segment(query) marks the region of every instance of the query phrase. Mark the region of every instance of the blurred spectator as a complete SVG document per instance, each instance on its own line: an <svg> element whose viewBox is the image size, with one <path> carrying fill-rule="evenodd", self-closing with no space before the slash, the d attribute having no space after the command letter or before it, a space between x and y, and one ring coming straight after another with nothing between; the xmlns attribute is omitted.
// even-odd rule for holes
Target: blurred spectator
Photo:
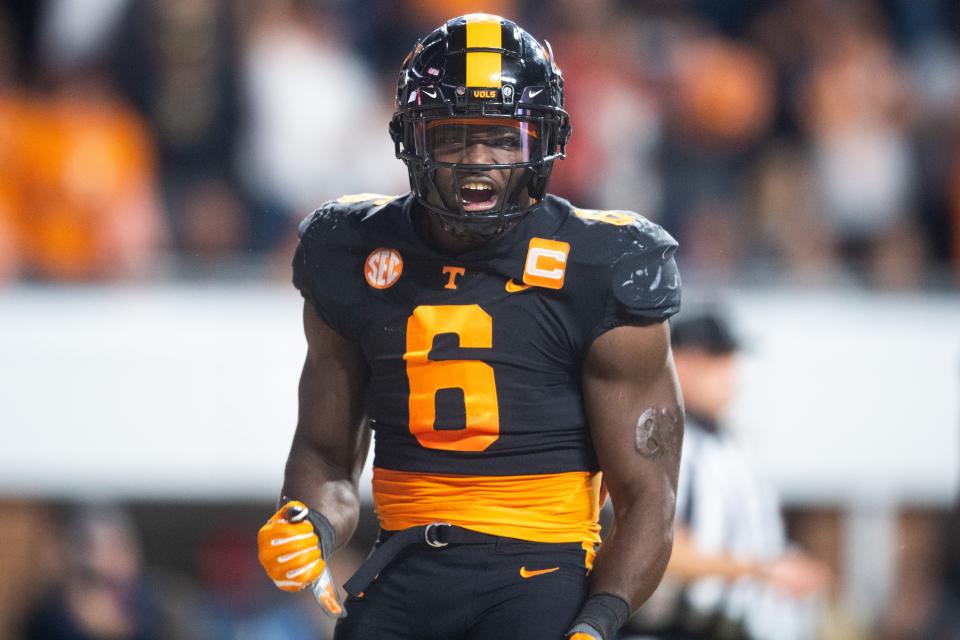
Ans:
<svg viewBox="0 0 960 640"><path fill-rule="evenodd" d="M40 35L40 47L47 64L59 68L68 66L79 60L87 60L100 57L105 47L115 30L117 23L130 0L47 0L38 4L43 5Z"/></svg>
<svg viewBox="0 0 960 640"><path fill-rule="evenodd" d="M954 619L949 618L949 608L941 611L936 609L955 605L950 600L949 579L944 581L944 590L939 590L941 577L947 577L952 550L942 546L950 532L948 518L933 511L921 508L906 508L898 516L897 548L889 550L896 559L896 578L889 601L882 614L876 637L882 640L898 640L904 638L960 638L960 611L953 609ZM947 567L940 566L945 559Z"/></svg>
<svg viewBox="0 0 960 640"><path fill-rule="evenodd" d="M263 574L257 562L256 545L247 528L227 526L214 528L203 537L197 550L198 576L207 607L200 612L202 637L268 640L320 640L332 638L334 620L325 615L308 588L294 598L283 597ZM331 558L331 569L342 590L342 585L359 567L363 558L354 543L339 550Z"/></svg>
<svg viewBox="0 0 960 640"><path fill-rule="evenodd" d="M56 544L51 505L24 498L12 500L8 498L0 501L0 604L0 638L15 638L24 614L42 594L56 568Z"/></svg>
<svg viewBox="0 0 960 640"><path fill-rule="evenodd" d="M817 633L817 597L825 594L830 575L825 565L787 546L779 508L771 488L758 477L752 464L722 424L735 391L737 342L721 316L711 311L679 317L671 326L674 357L686 408L686 422L677 499L677 519L673 552L664 582L630 626L670 640L723 639L786 640L815 638Z"/></svg>
<svg viewBox="0 0 960 640"><path fill-rule="evenodd" d="M766 60L750 47L742 43L713 37L702 37L691 40L675 52L676 79L675 115L679 120L677 135L694 137L699 145L726 144L741 148L764 132L770 123L773 99L770 72Z"/></svg>
<svg viewBox="0 0 960 640"><path fill-rule="evenodd" d="M137 537L127 517L121 511L108 507L81 507L70 518L62 538L61 562L57 569L55 585L27 620L23 634L24 640L85 640L102 639L123 640L145 640L158 637L156 621L140 581L141 561Z"/></svg>
<svg viewBox="0 0 960 640"><path fill-rule="evenodd" d="M686 211L677 231L683 241L685 262L689 272L705 282L718 283L732 279L746 252L745 243L746 224L743 218L739 201L730 196L715 196L701 195Z"/></svg>
<svg viewBox="0 0 960 640"><path fill-rule="evenodd" d="M130 3L113 42L114 51L123 51L124 55L115 57L114 62L121 86L155 131L159 142L160 167L166 178L178 182L187 179L195 173L230 175L233 152L241 118L238 79L238 51L232 4L216 0L147 0Z"/></svg>
<svg viewBox="0 0 960 640"><path fill-rule="evenodd" d="M608 0L593 0L587 4L567 1L556 3L553 31L558 33L554 47L559 53L556 62L564 74L567 97L566 105L575 132L567 148L568 157L554 166L551 191L570 199L577 205L593 208L627 207L655 219L660 203L660 177L654 164L654 155L661 133L661 108L646 80L642 54L642 45L649 40L650 29L632 16L618 14L616 4Z"/></svg>
<svg viewBox="0 0 960 640"><path fill-rule="evenodd" d="M362 3L355 2L337 3L338 15L346 19L345 29L349 32L352 46L370 66L374 75L389 80L380 86L392 94L396 87L397 65L412 48L418 37L436 28L450 18L470 13L489 13L513 19L520 17L517 0L368 0ZM538 7L541 18L549 13L549 6Z"/></svg>
<svg viewBox="0 0 960 640"><path fill-rule="evenodd" d="M960 283L960 216L957 212L955 193L957 184L956 159L960 150L960 120L957 116L956 106L960 100L960 48L956 38L957 30L950 25L946 3L921 3L894 0L894 28L904 43L909 81L917 108L915 154L918 191L916 205L924 241L933 255L946 260L952 260L955 282Z"/></svg>
<svg viewBox="0 0 960 640"><path fill-rule="evenodd" d="M939 579L938 593L933 604L935 610L927 622L928 626L925 630L926 636L938 640L960 640L960 547L957 543L960 538L960 502L957 502L944 519L939 548L941 553L933 558L936 564L939 560L940 566L933 568Z"/></svg>
<svg viewBox="0 0 960 640"><path fill-rule="evenodd" d="M236 14L241 4L218 0L144 0L130 3L111 42L114 52L124 52L113 57L113 66L121 87L148 122L156 136L158 153L157 175L173 232L174 246L190 251L183 233L189 226L187 204L195 197L194 190L207 191L211 179L234 192L233 198L242 201L235 165L236 150L243 121ZM237 213L248 215L245 206ZM243 237L243 247L250 239Z"/></svg>
<svg viewBox="0 0 960 640"><path fill-rule="evenodd" d="M243 68L250 114L242 155L243 173L261 212L280 209L274 223L273 236L292 236L301 217L321 203L346 193L367 192L396 193L407 190L406 174L401 163L394 159L387 129L394 95L392 90L381 92L374 88L369 72L344 39L345 30L334 15L318 13L312 3L302 0L285 0L258 3L247 28Z"/></svg>
<svg viewBox="0 0 960 640"><path fill-rule="evenodd" d="M231 526L213 528L203 536L196 551L197 573L201 588L206 595L206 607L201 613L204 636L219 638L281 638L289 640L324 637L305 614L305 610L299 611L288 602L278 605L275 595L263 581L256 560L256 546L247 531ZM273 609L284 608L283 614Z"/></svg>
<svg viewBox="0 0 960 640"><path fill-rule="evenodd" d="M143 121L116 95L107 76L94 66L86 63L52 71L52 90L34 105L17 129L26 142L22 145L20 240L28 272L42 278L66 280L115 279L144 275L164 237L164 226L158 202L154 178L153 140Z"/></svg>
<svg viewBox="0 0 960 640"><path fill-rule="evenodd" d="M452 17L473 13L489 13L513 19L517 18L516 0L403 0L408 12L415 16L417 26L432 29L437 27Z"/></svg>
<svg viewBox="0 0 960 640"><path fill-rule="evenodd" d="M912 215L906 219L886 229L874 239L867 257L867 266L871 284L880 288L898 290L907 290L919 288L923 283L928 252L928 243L921 235Z"/></svg>
<svg viewBox="0 0 960 640"><path fill-rule="evenodd" d="M838 280L843 271L836 259L835 244L831 230L827 225L815 195L813 171L807 154L802 149L785 141L773 141L772 148L762 155L758 163L753 183L756 230L760 236L759 250L769 249L769 255L764 256L783 272L788 281L796 283L823 284Z"/></svg>
<svg viewBox="0 0 960 640"><path fill-rule="evenodd" d="M948 208L950 219L950 230L948 244L955 284L960 287L960 132L957 132L956 148L954 152L955 156L948 176L947 197Z"/></svg>
<svg viewBox="0 0 960 640"><path fill-rule="evenodd" d="M52 2L46 7L49 27L42 52L43 68L34 80L42 79L48 86L43 95L29 95L14 84L8 38L0 39L0 168L0 280L18 273L45 279L69 280L118 279L145 274L163 238L163 225L155 191L152 138L144 123L124 104L97 63L97 45L103 34L85 21L77 31L71 4ZM97 23L111 22L96 10L79 16ZM96 6L115 12L120 3L104 2Z"/></svg>
<svg viewBox="0 0 960 640"><path fill-rule="evenodd" d="M872 5L862 2L832 6L831 39L823 40L813 57L808 79L800 88L799 96L805 128L811 137L817 190L827 221L847 257L863 265L875 241L898 226L910 222L910 203L914 193L915 179L909 136L912 119L912 109L908 85L889 41L884 36Z"/></svg>
<svg viewBox="0 0 960 640"><path fill-rule="evenodd" d="M751 247L751 228L747 223L745 194L749 193L748 180L753 177L751 169L773 117L774 92L773 75L766 60L748 43L722 38L691 22L670 47L670 82L667 97L667 133L661 152L665 168L664 224L678 235L689 272L721 279L731 277L743 263Z"/></svg>
<svg viewBox="0 0 960 640"><path fill-rule="evenodd" d="M22 268L19 226L19 218L23 207L24 185L23 148L27 142L24 136L31 107L28 98L15 78L16 53L13 47L12 28L5 13L0 12L0 285L18 276Z"/></svg>
<svg viewBox="0 0 960 640"><path fill-rule="evenodd" d="M245 213L243 202L226 181L214 178L198 179L180 199L181 217L179 233L181 246L184 253L183 260L194 272L198 269L237 268L237 262L244 258L248 240L250 222Z"/></svg>

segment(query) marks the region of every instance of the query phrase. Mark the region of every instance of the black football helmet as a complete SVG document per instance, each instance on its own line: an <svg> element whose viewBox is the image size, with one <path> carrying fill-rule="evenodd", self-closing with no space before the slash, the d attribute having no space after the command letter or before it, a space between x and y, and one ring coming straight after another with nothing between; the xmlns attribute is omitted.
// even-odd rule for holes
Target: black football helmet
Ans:
<svg viewBox="0 0 960 640"><path fill-rule="evenodd" d="M548 42L543 45L512 21L488 14L474 14L453 18L418 42L403 62L398 83L396 111L389 125L397 156L407 164L411 188L420 203L439 218L444 229L460 237L488 239L509 228L545 196L553 161L564 156L571 129L568 113L564 111L563 79ZM470 139L509 150L510 161L501 161L494 153L482 163L463 162L471 158L445 156L440 150L458 146L461 150L471 144ZM497 170L507 171L506 185L491 197L495 204L481 210L469 201L486 188L482 173ZM453 183L446 190L439 188L438 172L445 168Z"/></svg>

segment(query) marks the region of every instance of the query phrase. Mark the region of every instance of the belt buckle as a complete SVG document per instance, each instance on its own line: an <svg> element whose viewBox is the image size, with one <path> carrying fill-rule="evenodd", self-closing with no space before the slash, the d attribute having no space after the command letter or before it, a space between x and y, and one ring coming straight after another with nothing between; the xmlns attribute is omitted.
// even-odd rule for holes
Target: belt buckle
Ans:
<svg viewBox="0 0 960 640"><path fill-rule="evenodd" d="M448 527L453 526L449 523L445 522L434 522L427 525L424 530L424 538L426 543L430 546L436 548L440 548L448 546L449 542L443 542L436 537L436 528L441 526ZM431 536L431 531L434 531L433 536Z"/></svg>

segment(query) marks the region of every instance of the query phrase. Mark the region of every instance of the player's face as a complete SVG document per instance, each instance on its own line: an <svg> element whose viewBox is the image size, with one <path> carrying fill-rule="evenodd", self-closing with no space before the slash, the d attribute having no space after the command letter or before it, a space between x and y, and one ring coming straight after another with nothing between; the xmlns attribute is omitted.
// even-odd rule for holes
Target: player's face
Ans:
<svg viewBox="0 0 960 640"><path fill-rule="evenodd" d="M429 123L427 133L427 146L432 159L440 163L457 163L461 168L440 167L435 178L444 205L453 207L460 201L466 212L482 212L500 206L510 191L516 189L522 170L507 168L492 168L488 165L509 165L534 160L539 148L536 124L513 120L495 121L475 119L470 120L449 120ZM523 199L528 197L525 190L520 195ZM470 165L477 165L476 171L470 170Z"/></svg>

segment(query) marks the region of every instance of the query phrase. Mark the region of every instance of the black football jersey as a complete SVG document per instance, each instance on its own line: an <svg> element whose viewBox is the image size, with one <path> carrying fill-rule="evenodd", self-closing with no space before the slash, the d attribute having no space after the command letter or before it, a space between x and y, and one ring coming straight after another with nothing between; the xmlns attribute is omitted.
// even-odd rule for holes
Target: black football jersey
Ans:
<svg viewBox="0 0 960 640"><path fill-rule="evenodd" d="M474 250L451 257L430 247L416 233L410 216L415 199L407 197L350 196L328 203L302 221L294 265L294 284L333 329L360 345L370 371L364 408L375 432L375 467L433 474L502 475L546 474L598 470L581 396L581 365L594 339L618 325L661 322L679 310L681 285L674 258L677 242L659 226L632 212L578 209L565 200L549 195L506 234Z"/></svg>

